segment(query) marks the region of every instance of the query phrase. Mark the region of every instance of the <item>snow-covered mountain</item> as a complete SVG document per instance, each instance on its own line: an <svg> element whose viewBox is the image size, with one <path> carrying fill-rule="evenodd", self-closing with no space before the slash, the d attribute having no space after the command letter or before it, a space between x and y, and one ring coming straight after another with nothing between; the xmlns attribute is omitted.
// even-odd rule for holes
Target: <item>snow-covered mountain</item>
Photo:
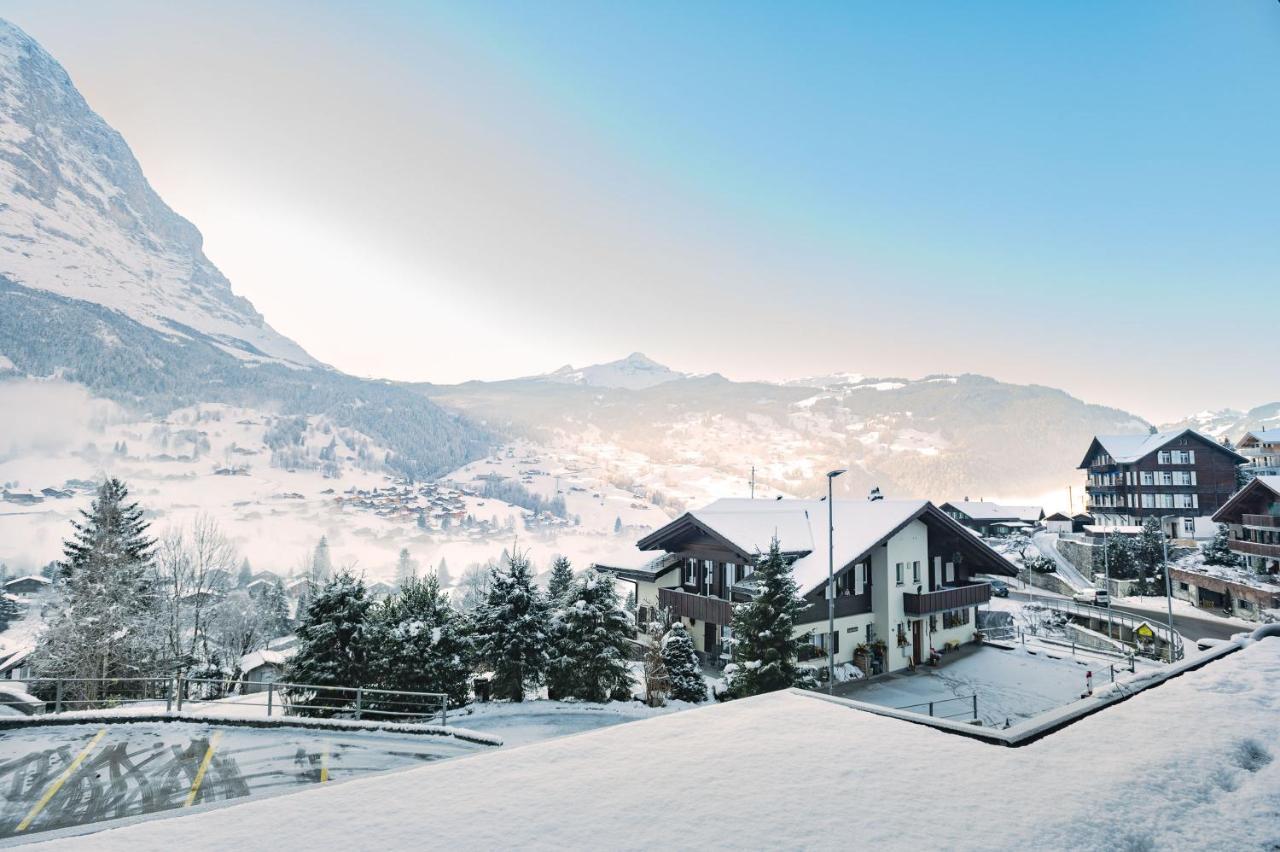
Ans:
<svg viewBox="0 0 1280 852"><path fill-rule="evenodd" d="M551 373L538 377L547 381L591 387L638 390L688 377L685 373L680 373L654 361L642 353L634 352L626 357L612 362L577 368L567 365Z"/></svg>
<svg viewBox="0 0 1280 852"><path fill-rule="evenodd" d="M1163 432L1184 428L1191 428L1215 438L1227 438L1234 442L1238 441L1246 432L1280 428L1280 402L1273 402L1244 411L1228 408L1217 410L1199 412L1174 423L1164 424L1160 427Z"/></svg>
<svg viewBox="0 0 1280 852"><path fill-rule="evenodd" d="M196 227L169 208L152 189L124 139L88 106L60 64L22 30L0 19L0 259L0 274L23 286L100 304L171 336L198 333L232 355L250 361L273 360L305 367L318 363L297 344L273 330L247 300L234 294L228 281L202 252L202 238Z"/></svg>

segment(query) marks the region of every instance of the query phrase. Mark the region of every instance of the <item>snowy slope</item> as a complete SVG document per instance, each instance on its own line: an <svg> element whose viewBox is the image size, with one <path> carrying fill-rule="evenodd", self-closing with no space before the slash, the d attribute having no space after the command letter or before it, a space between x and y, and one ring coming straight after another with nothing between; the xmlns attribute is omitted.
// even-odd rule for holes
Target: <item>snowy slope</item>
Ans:
<svg viewBox="0 0 1280 852"><path fill-rule="evenodd" d="M20 29L0 19L0 223L0 274L28 287L93 302L126 314L147 326L171 334L188 334L187 327L209 336L226 351L249 360L269 359L304 366L318 365L300 346L271 329L248 301L234 294L227 280L202 252L202 238L196 227L169 208L152 189L124 139L91 110L60 64Z"/></svg>
<svg viewBox="0 0 1280 852"><path fill-rule="evenodd" d="M596 387L638 390L688 377L656 362L638 351L616 361L579 368L567 365L541 378L547 381Z"/></svg>

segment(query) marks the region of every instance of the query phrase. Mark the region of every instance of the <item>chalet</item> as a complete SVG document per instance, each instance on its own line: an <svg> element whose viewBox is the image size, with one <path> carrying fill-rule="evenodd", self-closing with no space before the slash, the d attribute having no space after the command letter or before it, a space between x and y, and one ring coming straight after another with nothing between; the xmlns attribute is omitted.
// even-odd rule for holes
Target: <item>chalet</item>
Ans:
<svg viewBox="0 0 1280 852"><path fill-rule="evenodd" d="M53 583L48 578L38 575L29 575L10 580L4 583L3 589L5 593L25 598L38 594L50 588Z"/></svg>
<svg viewBox="0 0 1280 852"><path fill-rule="evenodd" d="M838 501L834 502L835 632L828 635L828 506L824 501L723 499L678 518L639 540L638 550L661 554L643 566L628 569L597 564L596 569L635 583L641 623L659 616L681 619L689 629L697 650L710 660L725 661L725 641L731 639L733 606L749 600L755 591L750 578L758 557L777 539L808 605L796 629L824 653L830 643L837 663L855 662L872 671L892 671L923 662L930 654L974 639L977 606L990 600L991 587L976 574L1016 575L1016 568L953 519L925 500Z"/></svg>
<svg viewBox="0 0 1280 852"><path fill-rule="evenodd" d="M1093 521L1090 516L1083 514L1069 515L1062 512L1056 512L1043 518L1043 526L1050 532L1065 534L1082 532L1087 525L1091 525Z"/></svg>
<svg viewBox="0 0 1280 852"><path fill-rule="evenodd" d="M10 651L0 651L0 679L11 680L25 680L33 675L33 669L31 659L33 648L27 647Z"/></svg>
<svg viewBox="0 0 1280 852"><path fill-rule="evenodd" d="M1005 506L985 501L971 501L967 500L944 503L940 509L961 524L984 536L1000 536L1029 531L1044 519L1043 508L1032 506Z"/></svg>
<svg viewBox="0 0 1280 852"><path fill-rule="evenodd" d="M1167 536L1190 538L1203 533L1205 526L1195 519L1210 517L1226 503L1235 489L1237 466L1248 461L1244 456L1190 429L1145 435L1095 436L1078 467L1087 472L1086 494L1088 507L1097 525L1139 526L1149 517L1159 518Z"/></svg>
<svg viewBox="0 0 1280 852"><path fill-rule="evenodd" d="M1243 558L1247 566L1258 574L1271 575L1280 574L1280 476L1257 476L1229 500L1213 517L1214 522L1227 525L1230 550Z"/></svg>
<svg viewBox="0 0 1280 852"><path fill-rule="evenodd" d="M1249 431L1239 442L1237 449L1241 455L1248 459L1248 463L1242 470L1248 476L1280 476L1280 429Z"/></svg>

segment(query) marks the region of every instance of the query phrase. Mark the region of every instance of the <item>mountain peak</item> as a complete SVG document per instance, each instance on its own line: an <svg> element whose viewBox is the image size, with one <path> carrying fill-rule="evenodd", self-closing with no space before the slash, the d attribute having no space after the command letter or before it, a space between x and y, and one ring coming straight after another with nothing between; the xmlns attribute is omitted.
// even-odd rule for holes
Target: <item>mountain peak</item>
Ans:
<svg viewBox="0 0 1280 852"><path fill-rule="evenodd" d="M685 373L672 370L637 351L615 361L578 368L567 365L540 378L551 381L595 387L639 390L687 377Z"/></svg>
<svg viewBox="0 0 1280 852"><path fill-rule="evenodd" d="M233 293L229 282L204 254L199 229L171 209L153 190L124 139L90 108L61 65L33 39L12 23L0 19L0 190L7 204L0 206L0 275L24 286L102 305L170 336L202 337L244 360L278 360L301 366L318 365L303 349L271 328L247 300Z"/></svg>

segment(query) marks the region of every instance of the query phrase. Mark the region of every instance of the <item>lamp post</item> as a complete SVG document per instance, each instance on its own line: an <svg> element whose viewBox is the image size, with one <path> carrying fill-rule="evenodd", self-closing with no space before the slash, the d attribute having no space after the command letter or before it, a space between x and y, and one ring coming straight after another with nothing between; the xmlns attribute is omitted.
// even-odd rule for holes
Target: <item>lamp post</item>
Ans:
<svg viewBox="0 0 1280 852"><path fill-rule="evenodd" d="M834 543L833 480L846 472L846 469L837 469L826 473L828 485L828 495L827 499L829 520L828 529L828 551L829 571L827 595L828 600L829 629L827 638L828 652L828 693L833 695L834 677L834 639L835 635L834 624L835 601L834 578Z"/></svg>
<svg viewBox="0 0 1280 852"><path fill-rule="evenodd" d="M1162 568L1165 580L1168 623L1168 653L1170 665L1173 661L1174 634L1171 589L1170 569L1168 551L1168 538L1163 523L1166 516L1161 516L1160 521L1163 556Z"/></svg>

